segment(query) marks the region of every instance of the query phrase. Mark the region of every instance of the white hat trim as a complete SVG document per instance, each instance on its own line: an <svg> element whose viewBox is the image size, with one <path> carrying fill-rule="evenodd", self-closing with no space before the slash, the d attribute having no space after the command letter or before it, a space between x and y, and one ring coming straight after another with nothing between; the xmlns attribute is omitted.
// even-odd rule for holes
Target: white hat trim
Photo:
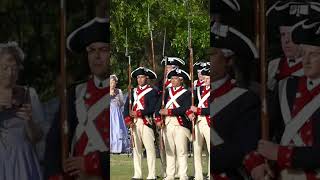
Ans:
<svg viewBox="0 0 320 180"><path fill-rule="evenodd" d="M133 74L133 73L141 69L142 69L146 72L152 72L150 73L154 74L154 75L157 80L157 75L151 70L147 68L143 67L140 67L136 69L132 72L131 73L131 78Z"/></svg>
<svg viewBox="0 0 320 180"><path fill-rule="evenodd" d="M251 50L253 54L255 59L259 58L259 55L257 50L255 46L250 39L235 29L231 27L229 27L229 31L235 34L245 41L247 45L248 45Z"/></svg>
<svg viewBox="0 0 320 180"><path fill-rule="evenodd" d="M238 2L236 1L238 0L229 1L231 0L221 0L224 2L229 6L235 11L240 11L240 6Z"/></svg>
<svg viewBox="0 0 320 180"><path fill-rule="evenodd" d="M108 18L95 17L95 18L86 23L77 29L75 30L68 36L67 41L67 47L71 52L72 50L70 46L70 41L75 34L81 30L85 28L90 26L91 25L95 22L104 23L108 22Z"/></svg>

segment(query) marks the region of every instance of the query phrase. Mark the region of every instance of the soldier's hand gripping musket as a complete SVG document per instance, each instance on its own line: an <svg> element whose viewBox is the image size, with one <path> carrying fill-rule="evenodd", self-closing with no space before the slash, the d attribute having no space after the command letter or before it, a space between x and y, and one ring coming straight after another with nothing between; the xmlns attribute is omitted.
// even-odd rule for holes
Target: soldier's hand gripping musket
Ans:
<svg viewBox="0 0 320 180"><path fill-rule="evenodd" d="M163 82L164 80L162 89L163 91L162 90L161 104L161 109L163 109L165 105L164 101L165 95L165 91L166 87L165 89L166 74L167 58L165 55L165 50L166 34L166 30L165 28L164 37L163 44L163 48L162 55L165 60L165 63L163 75ZM164 150L163 132L164 126L165 128L165 123L164 121L165 119L163 115L161 116L163 117L161 117L163 121L160 128L161 128L160 133L160 150Z"/></svg>
<svg viewBox="0 0 320 180"><path fill-rule="evenodd" d="M192 41L192 37L190 21L188 19L188 41L189 57L189 63L190 73L191 85L190 87L192 88L194 87L193 82L194 82L193 73L193 54ZM191 118L192 124L192 141L196 140L195 139L195 118L193 118L192 120ZM191 91L191 98L192 106L194 106L194 93L192 89Z"/></svg>

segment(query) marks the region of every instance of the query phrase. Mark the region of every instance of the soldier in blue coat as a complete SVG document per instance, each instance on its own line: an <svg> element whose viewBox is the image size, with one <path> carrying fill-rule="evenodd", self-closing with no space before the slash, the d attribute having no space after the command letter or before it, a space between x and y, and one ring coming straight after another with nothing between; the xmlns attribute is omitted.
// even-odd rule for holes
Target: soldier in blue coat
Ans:
<svg viewBox="0 0 320 180"><path fill-rule="evenodd" d="M166 165L166 173L167 175L166 180L172 180L174 179L177 163L179 164L179 170L178 174L181 180L188 180L187 172L188 164L187 165L188 154L187 143L191 136L190 130L191 128L191 122L188 118L186 112L190 108L191 104L191 95L190 91L186 89L182 86L182 82L190 80L190 76L184 71L180 69L176 68L168 73L167 78L171 79L172 87L165 90L164 105L165 105L162 109L161 105L162 101L159 101L155 113L156 118L155 118L157 126L166 126L162 129L163 133L163 137L165 146L167 167ZM160 118L164 115L164 119Z"/></svg>
<svg viewBox="0 0 320 180"><path fill-rule="evenodd" d="M212 67L211 72L212 78L211 89L212 89L210 106L211 128L211 172L213 179L224 180L236 180L243 179L242 162L246 154L256 148L257 143L260 136L260 102L258 97L252 92L246 89L237 87L236 82L228 75L228 71L231 65L231 61L239 57L243 60L252 60L258 58L258 54L253 43L250 40L250 39L235 29L225 25L220 24L213 25L211 35L213 48L210 49L210 59Z"/></svg>
<svg viewBox="0 0 320 180"><path fill-rule="evenodd" d="M132 72L131 75L132 78L137 79L138 86L131 91L131 97L128 97L124 106L124 111L125 123L131 128L131 132L133 135L134 145L133 152L134 174L132 179L142 179L142 155L143 151L142 146L146 147L148 169L149 173L148 172L147 180L156 179L156 175L155 164L156 166L155 143L154 145L155 137L153 129L154 123L152 117L155 111L155 109L158 99L158 92L147 83L147 79L156 79L157 77L155 73L151 70L147 68L143 67L139 67ZM131 103L131 109L129 109L129 103Z"/></svg>
<svg viewBox="0 0 320 180"><path fill-rule="evenodd" d="M195 138L193 142L194 154L195 180L203 180L202 164L201 159L202 161L202 154L203 146L206 144L207 149L210 150L210 107L209 108L210 102L210 68L203 68L200 73L203 79L203 85L197 87L194 91L195 101L193 106L187 112L189 119L195 120ZM207 153L208 165L208 178L210 175L210 151Z"/></svg>
<svg viewBox="0 0 320 180"><path fill-rule="evenodd" d="M303 51L302 63L305 76L299 77L291 77L280 81L275 90L276 92L270 107L270 139L274 141L261 140L258 145L256 158L247 157L256 166L251 172L255 175L253 179L260 179L267 175L275 176L276 178L287 179L297 179L306 180L319 179L320 175L320 132L319 134L320 126L320 108L319 104L320 98L320 39L319 30L320 18L309 18L299 22L293 26L292 34L292 38L295 43L300 45ZM275 165L272 173L267 170L268 166L264 164L265 160L273 161Z"/></svg>
<svg viewBox="0 0 320 180"><path fill-rule="evenodd" d="M53 180L63 178L66 173L73 178L90 180L91 179L107 179L109 167L109 118L109 72L108 70L110 54L110 49L109 20L106 18L96 17L74 31L70 34L67 40L67 46L69 50L75 53L86 53L88 58L88 63L91 73L90 79L85 81L70 88L68 92L68 121L70 149L71 156L65 162L61 162L61 140L60 117L58 112L47 137L45 173L46 177Z"/></svg>

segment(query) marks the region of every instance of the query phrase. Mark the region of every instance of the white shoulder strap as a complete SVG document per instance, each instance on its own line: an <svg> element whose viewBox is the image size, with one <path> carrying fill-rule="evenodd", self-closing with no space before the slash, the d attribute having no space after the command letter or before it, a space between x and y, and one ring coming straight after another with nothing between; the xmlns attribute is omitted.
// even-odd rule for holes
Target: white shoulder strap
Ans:
<svg viewBox="0 0 320 180"><path fill-rule="evenodd" d="M291 113L289 106L288 100L287 97L287 79L282 79L284 80L279 81L278 92L279 92L279 96L280 108L285 125L286 125L292 120ZM298 134L294 136L293 140L295 144L295 145L300 146L304 146L304 144L302 139Z"/></svg>
<svg viewBox="0 0 320 180"><path fill-rule="evenodd" d="M271 60L268 65L268 81L267 83L268 89L273 90L276 84L275 76L276 76L280 62L281 58L276 58L278 59Z"/></svg>
<svg viewBox="0 0 320 180"><path fill-rule="evenodd" d="M207 92L206 96L205 94L203 98L200 97L199 100L198 107L204 108L206 106L204 104L206 100L210 97L210 92L211 91Z"/></svg>
<svg viewBox="0 0 320 180"><path fill-rule="evenodd" d="M180 106L176 101L178 98L179 97L188 90L185 89L181 90L181 91L174 95L171 93L170 88L169 90L169 95L171 99L168 101L165 107L165 108L169 108L170 105L173 104L177 107L181 107Z"/></svg>
<svg viewBox="0 0 320 180"><path fill-rule="evenodd" d="M83 83L76 86L76 99L81 98L83 98L85 95L86 91L87 83Z"/></svg>
<svg viewBox="0 0 320 180"><path fill-rule="evenodd" d="M150 87L146 89L142 92L142 93L137 96L137 92L136 94L137 91L135 91L134 96L135 94L134 99L133 106L132 106L133 108L136 104L138 106L137 109L143 110L144 108L140 102L140 99L144 96L151 91L152 91L152 88Z"/></svg>
<svg viewBox="0 0 320 180"><path fill-rule="evenodd" d="M217 114L228 105L235 100L240 96L246 92L248 91L245 89L235 87L226 94L220 97L215 99L210 105L210 111L211 117L215 116Z"/></svg>

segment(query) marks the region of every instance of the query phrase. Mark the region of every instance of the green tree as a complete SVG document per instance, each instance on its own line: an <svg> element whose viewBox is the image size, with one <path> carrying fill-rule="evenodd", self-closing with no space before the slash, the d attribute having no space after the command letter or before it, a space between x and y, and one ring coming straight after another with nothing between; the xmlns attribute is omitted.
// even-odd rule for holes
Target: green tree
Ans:
<svg viewBox="0 0 320 180"><path fill-rule="evenodd" d="M25 0L0 0L0 43L5 43L9 41L17 41L24 51L26 55L24 63L24 68L20 75L19 84L29 85L35 87L43 102L55 96L55 81L59 73L59 68L60 54L59 50L60 42L60 1L48 0L49 1L35 0L31 1ZM74 30L91 19L97 14L102 14L101 6L106 6L105 0L66 0L67 13L67 34L69 34ZM67 61L68 59L68 72L77 80L84 79L87 74L86 59L86 55L75 55L68 52Z"/></svg>
<svg viewBox="0 0 320 180"><path fill-rule="evenodd" d="M142 65L152 68L151 57L151 50L150 36L147 23L148 5L150 8L150 16L151 28L153 32L156 70L156 74L161 74L162 69L159 65L162 58L162 50L164 31L166 28L166 44L165 55L170 56L176 56L181 58L188 62L187 58L188 54L188 20L190 20L192 32L192 41L194 53L194 61L205 59L205 52L207 47L209 47L209 27L210 23L209 12L209 0L189 0L188 2L181 0L137 0L133 1L113 0L111 3L111 21L112 43L112 54L111 61L112 73L114 73L120 78L120 88L125 89L127 82L128 59L125 56L125 33L127 27L128 33L128 42L129 52L132 58L132 69Z"/></svg>

